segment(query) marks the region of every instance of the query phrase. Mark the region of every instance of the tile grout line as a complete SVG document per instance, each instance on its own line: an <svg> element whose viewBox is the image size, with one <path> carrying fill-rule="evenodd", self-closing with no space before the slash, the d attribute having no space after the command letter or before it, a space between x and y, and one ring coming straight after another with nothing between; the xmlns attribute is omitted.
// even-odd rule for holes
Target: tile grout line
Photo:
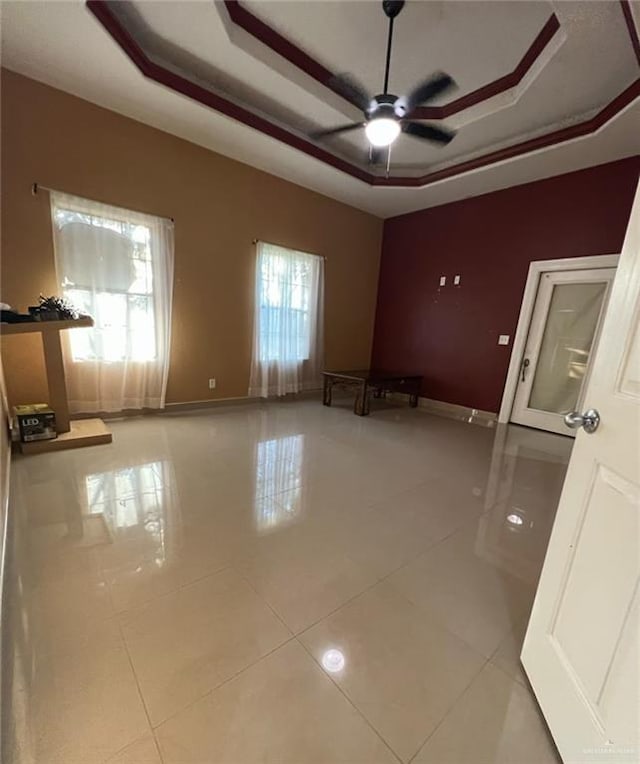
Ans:
<svg viewBox="0 0 640 764"><path fill-rule="evenodd" d="M487 658L484 663L468 684L444 714L442 718L422 743L414 755L408 760L407 764L411 764L426 745L431 738L450 715L466 693L477 680L482 672L489 666L499 672L506 679L517 686L523 687L526 691L529 689L512 676L504 669L493 662L491 658ZM551 734L548 729L545 718L540 712L540 717L545 724L545 729L549 737L555 748L555 742ZM530 689L528 694L533 694Z"/></svg>
<svg viewBox="0 0 640 764"><path fill-rule="evenodd" d="M377 585L378 580L365 589L357 594L328 614L312 624L303 628L299 633L293 632L288 625L279 614L262 595L258 592L247 578L231 564L223 570L233 569L242 578L256 595L262 603L266 605L291 636L287 639L205 692L190 702L182 708L166 717L154 725L148 720L155 740L156 739L155 730L167 722L196 704L262 661L281 648L293 641L297 642L308 652L302 642L298 639L298 635L311 628L325 618L334 613L342 607ZM353 706L352 700L348 699L349 703ZM356 708L358 714L362 716L361 712ZM384 740L385 747L390 747ZM137 676L132 666L134 673L137 682ZM316 665L315 657L311 656ZM367 719L367 726L371 726ZM393 755L397 757L396 753L392 751ZM141 692L138 684L139 693ZM379 738L378 733L374 731Z"/></svg>
<svg viewBox="0 0 640 764"><path fill-rule="evenodd" d="M457 532L458 528L442 539L438 540L428 547L380 578L376 578L374 582L364 588L327 613L298 631L293 633L296 637L319 624L319 623L333 615L359 597L365 594L380 584L386 581L390 577L422 556ZM397 594L420 610L421 608L406 597L405 595L398 591ZM348 559L357 564L349 555L345 555Z"/></svg>
<svg viewBox="0 0 640 764"><path fill-rule="evenodd" d="M298 643L311 658L317 667L334 685L348 702L398 761L402 764L403 760L392 748L363 713L334 679L327 674L318 663L315 657L307 648L300 636L354 601L369 592L392 575L455 534L462 529L461 525L407 561L374 582L320 618L298 631L293 631L280 615L242 572L231 566L246 582L255 593L267 606L291 634L292 638L282 645L294 640ZM410 764L433 734L484 668L490 659L479 653L465 641L461 640L471 651L478 654L484 661L477 672L446 711L441 719L431 732L418 747L406 764ZM411 604L419 610L422 610L401 593L397 592L400 597ZM439 624L444 631L453 634L446 626ZM235 675L235 677L251 667L247 666ZM259 662L261 658L251 666ZM218 688L213 688L211 692Z"/></svg>
<svg viewBox="0 0 640 764"><path fill-rule="evenodd" d="M402 758L395 752L391 746L378 731L364 714L355 704L338 683L330 676L324 670L317 661L314 655L309 651L304 643L296 635L295 639L305 652L312 660L318 671L332 683L365 723L374 733L397 760L400 764L404 764Z"/></svg>
<svg viewBox="0 0 640 764"><path fill-rule="evenodd" d="M231 563L228 567L233 569L243 578L256 594L274 613L292 635L296 637L333 615L341 609L385 581L390 577L412 563L417 559L427 553L462 529L462 526L455 529L442 538L434 542L411 558L390 571L380 578L376 577L376 580L337 606L314 621L297 631L292 629L268 601L253 585L249 579ZM396 592L402 598L421 610L417 605L400 592ZM343 555L354 563L358 564L349 554ZM442 625L444 629L451 633L448 628ZM482 653L478 654L484 658ZM466 641L462 640L467 645Z"/></svg>
<svg viewBox="0 0 640 764"><path fill-rule="evenodd" d="M399 761L403 761L400 757L391 747L335 680L326 673L318 663L315 657L301 640L300 636L335 614L361 596L365 595L378 585L403 568L461 530L463 526L455 529L441 539L435 542L429 547L393 570L380 579L346 601L326 615L320 618L295 634L295 638L310 656L325 676L329 678L359 714ZM456 637L472 652L484 660L480 667L443 715L439 722L418 747L415 753L407 760L407 764L411 763L448 715L491 660L464 641L442 623L438 622L438 626L444 631ZM396 590L396 594L422 612L421 608L406 597L403 593Z"/></svg>
<svg viewBox="0 0 640 764"><path fill-rule="evenodd" d="M418 747L414 754L408 759L407 764L412 764L416 758L424 748L428 742L442 725L480 675L490 661L487 657L485 661L464 688L447 709L439 721Z"/></svg>
<svg viewBox="0 0 640 764"><path fill-rule="evenodd" d="M376 735L391 752L398 761L403 761L337 683L322 670L315 658L300 639L300 636L371 590L391 576L456 533L461 528L457 528L384 576L378 579L320 618L296 632L287 623L284 619L255 587L245 575L232 564L213 572L204 575L136 606L130 610L116 612L113 616L118 623L119 632L130 663L136 684L155 744L162 761L162 756L156 734L156 730L165 723L210 695L292 641L296 641L312 659L323 675L327 676ZM155 601L205 579L228 570L233 570L249 587L260 600L274 615L290 635L286 640L218 684L211 688L179 710L163 719L154 726L150 718L122 629L119 616ZM485 660L478 672L453 703L433 730L416 751L407 764L413 760L477 677L491 659L479 653ZM396 592L400 597L420 609L400 592ZM442 629L449 631L447 627L441 624ZM471 650L476 650L464 642Z"/></svg>
<svg viewBox="0 0 640 764"><path fill-rule="evenodd" d="M265 604L267 607L284 627L289 634L291 638L295 638L296 634L277 611L259 591L254 586L247 576L233 565L230 566L249 587L263 604Z"/></svg>
<svg viewBox="0 0 640 764"><path fill-rule="evenodd" d="M158 740L154 730L152 727L151 733L155 748L158 754L159 760L160 760L160 764L164 764L164 757Z"/></svg>
<svg viewBox="0 0 640 764"><path fill-rule="evenodd" d="M365 587L365 588L353 595L329 612L299 630L294 632L294 636L297 638L302 634L314 627L326 619L332 616L344 607L345 607L361 596L367 593L377 586L382 580L377 580Z"/></svg>
<svg viewBox="0 0 640 764"><path fill-rule="evenodd" d="M163 764L164 760L152 725L149 713L135 668L131 656L128 645L123 633L122 626L118 618L118 629L121 641L125 650L127 657L134 679L138 693L147 721L148 726L153 738L156 749L160 758L161 764Z"/></svg>
<svg viewBox="0 0 640 764"><path fill-rule="evenodd" d="M380 579L378 583L384 582L391 576L405 568L421 557L432 551L436 547L448 540L457 533L465 530L466 523L471 522L470 519L430 546ZM465 638L459 635L451 629L440 619L433 616L437 624L441 628L458 639L469 649L487 662L491 661L501 645L504 639L514 628L508 629L490 656L480 651ZM428 612L420 605L416 603L401 591L393 587L396 594L419 610L424 613ZM318 621L312 625L317 625Z"/></svg>
<svg viewBox="0 0 640 764"><path fill-rule="evenodd" d="M198 581L221 572L229 570L236 572L241 579L246 582L261 602L267 606L273 613L289 634L288 638L214 686L178 710L164 718L155 725L152 722L143 699L142 693L125 638L122 632L122 626L118 619L118 626L134 675L153 736L156 741L155 730L166 722L178 715L217 690L285 645L294 640L295 636L287 625L271 607L254 589L239 571L230 564L218 572L201 577ZM166 594L171 594L191 584L186 584Z"/></svg>
<svg viewBox="0 0 640 764"><path fill-rule="evenodd" d="M145 735L142 735L118 750L114 753L110 755L108 759L101 763L103 764L109 764L118 756L123 753L129 748L144 739ZM149 733L150 733L160 760L160 764L164 764L164 760L162 756L154 734L152 729L150 727Z"/></svg>
<svg viewBox="0 0 640 764"><path fill-rule="evenodd" d="M273 648L230 676L223 680L213 687L209 689L203 694L191 701L183 707L159 721L155 726L150 725L155 737L155 732L158 728L212 694L230 682L274 653L278 650L296 639L294 634L287 639Z"/></svg>
<svg viewBox="0 0 640 764"><path fill-rule="evenodd" d="M200 582L207 578L217 575L233 567L229 564L215 570L213 570L187 582L179 584L174 588L143 600L130 607L127 607L119 610L114 607L114 612L112 616L118 618L123 617L135 612L137 610L145 608L152 603L174 594L183 589Z"/></svg>
<svg viewBox="0 0 640 764"><path fill-rule="evenodd" d="M293 631L280 615L264 597L261 593L257 591L247 577L232 564L215 573L204 575L199 581L211 575L215 575L223 570L233 569L247 584L256 595L270 610L289 633L290 637L266 653L250 663L232 675L208 690L203 694L189 703L181 709L171 714L154 725L149 721L155 739L155 730L165 723L191 707L200 701L207 697L263 660L284 646L295 640L304 648L306 653L309 653L304 644L300 641L299 636L335 613L362 595L368 592L398 570L411 562L410 560L392 571L384 577L375 581L370 585L351 597L331 611L297 632ZM379 738L379 734L366 719L349 698L345 695L349 703L356 709L358 713L374 731ZM387 743L383 740L385 746L391 750L394 756L398 758L397 754L391 749ZM446 537L432 545L435 546L445 540L450 536ZM180 589L191 584L186 584L178 587ZM311 656L315 664L318 665L314 657ZM137 683L137 676L132 666L134 673ZM424 554L428 549L418 555ZM342 689L338 687L343 695ZM166 595L160 595L161 598ZM324 671L322 673L326 675Z"/></svg>
<svg viewBox="0 0 640 764"><path fill-rule="evenodd" d="M319 665L315 657L307 649L304 643L300 640L300 636L351 603L356 599L370 591L395 573L407 566L417 559L448 539L463 528L463 524L406 562L394 569L371 585L352 597L330 612L295 634L296 639L310 656L327 677L328 676ZM472 652L484 660L480 667L469 682L455 699L434 728L418 747L415 753L407 760L407 764L411 764L427 742L449 715L458 702L491 660L453 632L445 624L438 622L438 626L444 631L456 637ZM341 687L335 681L332 677L328 677L380 738L398 760L402 760L369 721ZM402 593L394 589L396 594L422 612L422 608L414 603Z"/></svg>

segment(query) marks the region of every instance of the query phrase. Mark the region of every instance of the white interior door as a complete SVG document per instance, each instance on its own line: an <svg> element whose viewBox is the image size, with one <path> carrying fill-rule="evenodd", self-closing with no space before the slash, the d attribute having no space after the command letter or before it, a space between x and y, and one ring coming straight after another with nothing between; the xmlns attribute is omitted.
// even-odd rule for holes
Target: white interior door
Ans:
<svg viewBox="0 0 640 764"><path fill-rule="evenodd" d="M511 418L513 422L567 435L573 433L564 423L564 414L579 407L582 402L582 392L588 375L591 353L595 349L615 270L611 268L544 273L541 277L528 335Z"/></svg>
<svg viewBox="0 0 640 764"><path fill-rule="evenodd" d="M599 410L600 424L594 433L578 430L522 652L523 663L564 762L638 762L640 758L640 645L639 641L640 523L640 187L635 202L598 347L592 359L591 377L585 389L585 406Z"/></svg>

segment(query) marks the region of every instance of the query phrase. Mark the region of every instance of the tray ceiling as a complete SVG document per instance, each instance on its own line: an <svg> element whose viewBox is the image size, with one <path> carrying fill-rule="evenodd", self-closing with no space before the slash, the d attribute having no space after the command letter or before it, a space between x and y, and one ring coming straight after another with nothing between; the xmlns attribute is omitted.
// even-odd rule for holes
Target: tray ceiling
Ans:
<svg viewBox="0 0 640 764"><path fill-rule="evenodd" d="M455 139L443 148L402 135L392 147L389 169L369 165L364 130L318 142L307 137L315 129L363 118L358 109L332 90L331 74L349 72L374 95L382 90L387 21L378 2L273 2L266 0L176 2L134 1L113 3L94 0L84 7L79 3L4 3L3 64L181 135L291 179L383 215L477 193L479 173L485 176L486 190L551 174L551 163L560 171L637 153L640 47L637 30L638 4L625 2L445 2L408 2L395 25L389 90L400 95L433 71L446 70L457 81L457 91L417 110L413 118L438 121L459 131ZM113 98L117 87L144 94L143 101L163 110L170 98L189 99L198 112L197 129L168 127L166 118L150 119L125 106L126 94ZM203 109L211 114L210 124L239 132L240 140L203 141ZM91 48L94 56L104 55L101 68L78 60L88 37L97 42ZM563 162L531 162L542 150L550 156L564 147ZM92 70L100 74L94 84L99 97L87 95ZM253 136L253 146L243 157L237 150ZM575 142L592 144L590 153L576 149ZM360 191L337 193L335 188L348 185ZM460 180L475 174L464 193ZM107 60L118 79L108 81ZM315 178L304 182L304 165ZM261 148L281 144L277 154ZM82 71L73 76L73 60Z"/></svg>

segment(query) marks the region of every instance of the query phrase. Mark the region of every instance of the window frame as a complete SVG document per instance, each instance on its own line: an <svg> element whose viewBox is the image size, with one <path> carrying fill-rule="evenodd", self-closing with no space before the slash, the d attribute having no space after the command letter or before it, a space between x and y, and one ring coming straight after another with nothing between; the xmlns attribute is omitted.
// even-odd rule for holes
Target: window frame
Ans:
<svg viewBox="0 0 640 764"><path fill-rule="evenodd" d="M109 359L105 353L104 326L96 326L86 330L93 333L92 343L95 353L92 357L76 357L73 345L73 337L70 337L70 353L73 363L84 364L152 364L158 362L158 350L160 341L158 321L156 315L157 308L154 290L154 283L156 276L156 265L153 257L152 230L147 222L139 219L133 210L130 214L114 215L103 215L67 204L56 206L52 222L61 231L65 224L76 222L113 232L133 240L131 236L126 232L127 228L141 227L147 230L147 240L145 247L149 256L144 258L137 256L139 249L134 246L131 261L141 261L149 264L149 292L133 292L120 289L101 287L99 291L86 284L72 283L65 284L66 276L60 282L64 297L73 304L73 292L85 293L91 306L90 313L95 319L98 315L96 297L100 294L120 295L124 297L125 307L124 329L125 333L125 348L121 358L114 360ZM135 358L133 352L132 301L136 298L145 298L150 309L151 320L153 327L153 353L144 358ZM77 220L60 221L58 217L59 213L66 213L71 216L77 216ZM119 230L111 225L102 225L98 220L121 226Z"/></svg>
<svg viewBox="0 0 640 764"><path fill-rule="evenodd" d="M263 364L278 363L304 363L309 362L311 355L312 340L311 331L311 296L312 284L296 284L294 281L287 283L288 293L296 286L300 286L304 294L302 302L304 307L295 307L282 305L270 304L264 299L266 292L264 285L266 280L263 274L259 272L262 265L261 258L274 258L291 256L304 257L309 259L318 257L318 255L267 242L262 241L257 244L263 247L274 248L275 252L266 252L263 248L257 261L256 286L256 292L260 297L255 309L260 312L259 326L260 330L257 339L257 349L259 362ZM304 343L303 351L298 348L295 358L284 358L266 351L265 345L271 344L270 340L277 339L278 335L271 333L265 338L264 328L266 324L262 317L264 311L279 311L281 316L286 314L299 317L304 328L304 334L298 333Z"/></svg>

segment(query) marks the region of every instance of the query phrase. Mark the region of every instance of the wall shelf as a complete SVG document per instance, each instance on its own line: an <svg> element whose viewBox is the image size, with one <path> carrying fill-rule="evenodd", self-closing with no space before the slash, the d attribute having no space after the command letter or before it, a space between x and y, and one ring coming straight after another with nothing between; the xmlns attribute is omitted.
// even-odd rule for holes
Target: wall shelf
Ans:
<svg viewBox="0 0 640 764"><path fill-rule="evenodd" d="M51 440L34 441L20 444L23 453L38 453L112 442L112 434L101 419L93 419L70 421L60 334L63 330L92 327L94 323L92 317L84 316L77 319L52 321L38 321L0 324L0 336L7 336L34 333L41 333L49 393L48 403L55 413L58 437Z"/></svg>
<svg viewBox="0 0 640 764"><path fill-rule="evenodd" d="M50 321L35 321L15 323L0 323L0 335L11 335L36 332L43 333L63 330L75 328L92 327L94 323L92 318L88 316L83 316L77 319Z"/></svg>

